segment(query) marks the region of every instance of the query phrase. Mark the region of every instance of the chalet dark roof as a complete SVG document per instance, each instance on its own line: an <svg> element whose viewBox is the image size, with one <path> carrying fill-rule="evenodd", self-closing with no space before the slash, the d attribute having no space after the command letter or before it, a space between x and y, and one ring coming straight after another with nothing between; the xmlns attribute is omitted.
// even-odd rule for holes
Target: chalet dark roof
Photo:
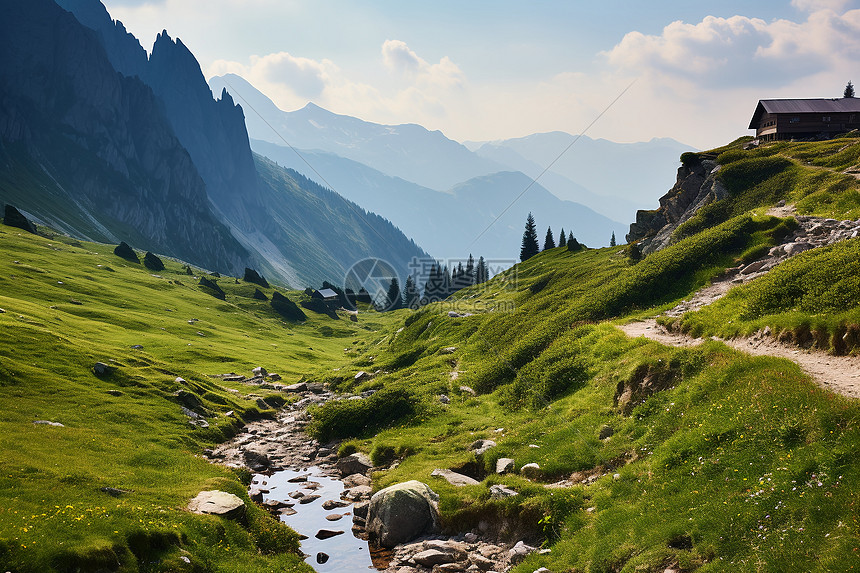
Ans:
<svg viewBox="0 0 860 573"><path fill-rule="evenodd" d="M748 129L757 129L762 116L766 113L774 114L805 113L860 113L860 98L839 98L833 99L821 98L813 99L785 99L759 100Z"/></svg>
<svg viewBox="0 0 860 573"><path fill-rule="evenodd" d="M338 298L338 293L331 289L327 288L316 291L321 297L325 299L332 298Z"/></svg>

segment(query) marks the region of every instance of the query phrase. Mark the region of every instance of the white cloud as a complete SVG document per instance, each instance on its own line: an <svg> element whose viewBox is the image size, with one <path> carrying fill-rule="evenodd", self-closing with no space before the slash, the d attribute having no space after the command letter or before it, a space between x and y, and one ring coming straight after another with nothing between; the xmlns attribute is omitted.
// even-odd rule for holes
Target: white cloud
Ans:
<svg viewBox="0 0 860 573"><path fill-rule="evenodd" d="M420 58L415 52L410 49L405 42L398 40L386 40L383 44L382 48L383 62L390 70L400 72L408 72L415 73L428 67L427 62Z"/></svg>
<svg viewBox="0 0 860 573"><path fill-rule="evenodd" d="M851 4L853 0L792 0L791 5L798 9L803 11L814 12L827 9L836 12L844 10L847 6Z"/></svg>
<svg viewBox="0 0 860 573"><path fill-rule="evenodd" d="M613 67L640 75L652 75L674 80L685 80L710 89L725 89L742 86L782 87L793 84L800 78L846 67L860 50L860 10L839 15L831 10L820 10L810 14L805 22L798 23L782 19L770 22L742 16L723 18L708 16L698 23L692 24L676 21L665 27L660 35L646 35L639 32L630 32L612 49L604 54Z"/></svg>

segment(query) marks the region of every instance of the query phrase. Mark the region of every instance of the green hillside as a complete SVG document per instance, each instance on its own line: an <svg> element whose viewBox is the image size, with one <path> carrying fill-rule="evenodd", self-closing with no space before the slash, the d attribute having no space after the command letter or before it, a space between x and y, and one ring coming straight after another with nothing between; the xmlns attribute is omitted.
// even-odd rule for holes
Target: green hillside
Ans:
<svg viewBox="0 0 860 573"><path fill-rule="evenodd" d="M778 143L745 152L742 140L709 154L717 156L731 197L708 207L681 230L677 243L633 265L622 247L572 253L560 248L545 252L488 283L406 317L402 328L390 331L384 353L374 349L374 365L386 373L356 386L348 371L328 378L342 389L383 388L411 393L422 406L379 434L363 431L367 415L353 404L328 404L315 414L317 433L350 436L380 464L399 459L396 469L375 474L376 488L411 478L424 480L441 493L445 524L454 531L470 530L484 520L520 534L529 531L552 552L530 558L515 571L662 571L668 567L702 571L847 571L860 566L860 534L857 508L860 468L854 455L860 436L858 403L818 388L795 364L782 359L747 356L715 341L682 350L623 335L611 322L654 315L673 306L731 266L777 243L792 221L765 215L765 209L784 199L801 213L842 219L860 216L857 180L844 170L857 168L860 140L848 138L823 143ZM728 335L809 317L841 334L857 330L857 238L801 255L708 308L681 320L698 332ZM457 488L429 475L436 468L452 468L483 478L481 485ZM493 474L497 458L512 457L518 469L528 462L540 464L537 479ZM466 447L480 437L499 444L478 460ZM517 497L494 501L488 488L501 483L521 492ZM355 361L353 371L367 367L369 358ZM473 316L449 317L450 309ZM555 481L571 487L548 488Z"/></svg>
<svg viewBox="0 0 860 573"><path fill-rule="evenodd" d="M676 243L635 263L624 248L546 251L482 285L415 312L361 313L358 323L311 313L302 325L282 320L267 302L251 298L257 286L209 276L227 293L224 302L213 297L176 261L157 274L116 257L108 246L37 236L0 226L0 405L0 565L11 571L243 571L302 570L294 535L255 509L247 525L190 515L182 509L200 489L223 488L247 499L240 475L204 461L202 450L232 435L244 420L269 415L285 396L209 376L263 366L290 381L315 380L342 391L379 390L369 399L334 401L313 410L312 431L321 438L343 438L342 452L365 450L382 470L372 475L375 490L410 478L425 481L439 494L444 531L459 534L488 524L490 533L543 545L551 551L527 558L515 571L631 572L636 571L849 571L860 566L860 405L822 389L789 360L744 355L715 340L693 348L675 348L625 336L615 325L663 312L730 268L778 244L793 222L765 213L780 199L796 206L798 213L843 219L860 217L858 182L851 172L860 158L860 139L851 137L822 143L775 143L745 152L740 141L711 153L723 166L720 176L732 195L706 208L679 230ZM799 255L705 309L677 319L684 330L727 336L753 332L765 326L795 332L804 324L821 339L858 330L857 254L860 237ZM481 479L478 485L457 488L429 474L436 468L456 469ZM493 472L502 457L540 466L530 478ZM191 426L179 403L191 393L210 427ZM481 437L499 444L477 459L467 447ZM519 494L494 500L489 488L501 483ZM116 368L110 376L96 377L91 368L99 360ZM130 491L117 499L104 493L103 486ZM833 352L857 353L847 341L844 347L821 346ZM379 372L356 382L357 371Z"/></svg>
<svg viewBox="0 0 860 573"><path fill-rule="evenodd" d="M301 570L305 567L295 553L297 537L260 510L250 511L247 529L228 521L188 514L183 507L202 489L224 489L248 499L238 476L201 458L202 450L231 436L247 420L270 415L285 399L280 393L208 377L233 371L246 374L261 365L295 383L303 373L318 367L329 368L341 361L345 347L369 337L379 325L363 316L359 324L312 313L304 325L283 321L268 303L251 298L257 286L209 276L226 292L226 301L217 300L198 286L199 277L186 274L184 265L165 259L167 269L157 273L114 256L112 246L82 243L59 236L46 239L0 225L0 329L3 333L0 351L0 564L5 572L99 570L118 570L227 571ZM205 416L209 428L194 427L182 410L183 404ZM92 369L97 361L115 368L111 374L97 378ZM105 487L130 491L117 499L100 490ZM37 424L33 421L55 421L64 427ZM189 555L193 566L178 560ZM299 293L284 293L296 301ZM273 289L262 289L270 299Z"/></svg>

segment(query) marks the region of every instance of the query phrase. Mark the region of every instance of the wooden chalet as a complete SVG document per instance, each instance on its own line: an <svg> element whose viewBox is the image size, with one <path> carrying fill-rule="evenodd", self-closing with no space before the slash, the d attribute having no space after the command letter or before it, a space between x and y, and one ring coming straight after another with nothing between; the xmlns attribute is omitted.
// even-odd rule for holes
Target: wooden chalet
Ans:
<svg viewBox="0 0 860 573"><path fill-rule="evenodd" d="M790 139L804 139L827 138L856 129L860 129L860 98L848 98L822 99L785 99L759 100L748 129L756 129L756 138L761 141L768 141Z"/></svg>
<svg viewBox="0 0 860 573"><path fill-rule="evenodd" d="M321 300L325 302L335 302L338 300L339 296L337 292L333 290L328 288L318 290L314 291L310 298Z"/></svg>

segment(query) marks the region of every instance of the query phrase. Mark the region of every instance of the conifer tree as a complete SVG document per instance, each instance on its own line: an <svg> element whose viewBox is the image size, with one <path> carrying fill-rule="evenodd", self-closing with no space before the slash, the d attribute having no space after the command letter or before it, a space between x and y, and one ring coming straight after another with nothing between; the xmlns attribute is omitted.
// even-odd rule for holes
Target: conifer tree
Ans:
<svg viewBox="0 0 860 573"><path fill-rule="evenodd" d="M404 306L411 309L417 309L420 305L420 296L413 277L411 275L407 277L403 293L403 298Z"/></svg>
<svg viewBox="0 0 860 573"><path fill-rule="evenodd" d="M558 245L560 247L562 247L566 246L566 235L564 230L562 227L560 234Z"/></svg>
<svg viewBox="0 0 860 573"><path fill-rule="evenodd" d="M843 94L843 98L854 98L855 96L855 90L853 85L851 81L849 81L845 87Z"/></svg>
<svg viewBox="0 0 860 573"><path fill-rule="evenodd" d="M567 240L569 250L570 248L570 243L574 241L575 240L573 235L572 232L573 231L570 231Z"/></svg>
<svg viewBox="0 0 860 573"><path fill-rule="evenodd" d="M616 237L614 232L613 230L611 237L609 246L611 247L615 247L616 245Z"/></svg>
<svg viewBox="0 0 860 573"><path fill-rule="evenodd" d="M425 283L424 298L430 302L441 300L443 298L442 294L442 285L440 269L438 268L436 264L432 264L430 270L427 282Z"/></svg>
<svg viewBox="0 0 860 573"><path fill-rule="evenodd" d="M473 257L471 253L470 253L465 270L465 281L467 286L471 286L475 284L475 262Z"/></svg>
<svg viewBox="0 0 860 573"><path fill-rule="evenodd" d="M488 270L483 256L481 256L478 261L475 274L475 284L482 284L488 280Z"/></svg>
<svg viewBox="0 0 860 573"><path fill-rule="evenodd" d="M540 251L534 218L531 213L529 213L522 240L520 256L521 261L525 261L535 255Z"/></svg>
<svg viewBox="0 0 860 573"><path fill-rule="evenodd" d="M556 247L555 241L550 227L548 227L547 232L545 238L543 250L551 249Z"/></svg>
<svg viewBox="0 0 860 573"><path fill-rule="evenodd" d="M395 277L391 279L390 286L386 296L385 306L385 310L395 310L403 307L403 303L398 279Z"/></svg>
<svg viewBox="0 0 860 573"><path fill-rule="evenodd" d="M442 290L443 294L442 298L445 299L453 293L453 282L451 274L447 266L445 266L442 273Z"/></svg>

